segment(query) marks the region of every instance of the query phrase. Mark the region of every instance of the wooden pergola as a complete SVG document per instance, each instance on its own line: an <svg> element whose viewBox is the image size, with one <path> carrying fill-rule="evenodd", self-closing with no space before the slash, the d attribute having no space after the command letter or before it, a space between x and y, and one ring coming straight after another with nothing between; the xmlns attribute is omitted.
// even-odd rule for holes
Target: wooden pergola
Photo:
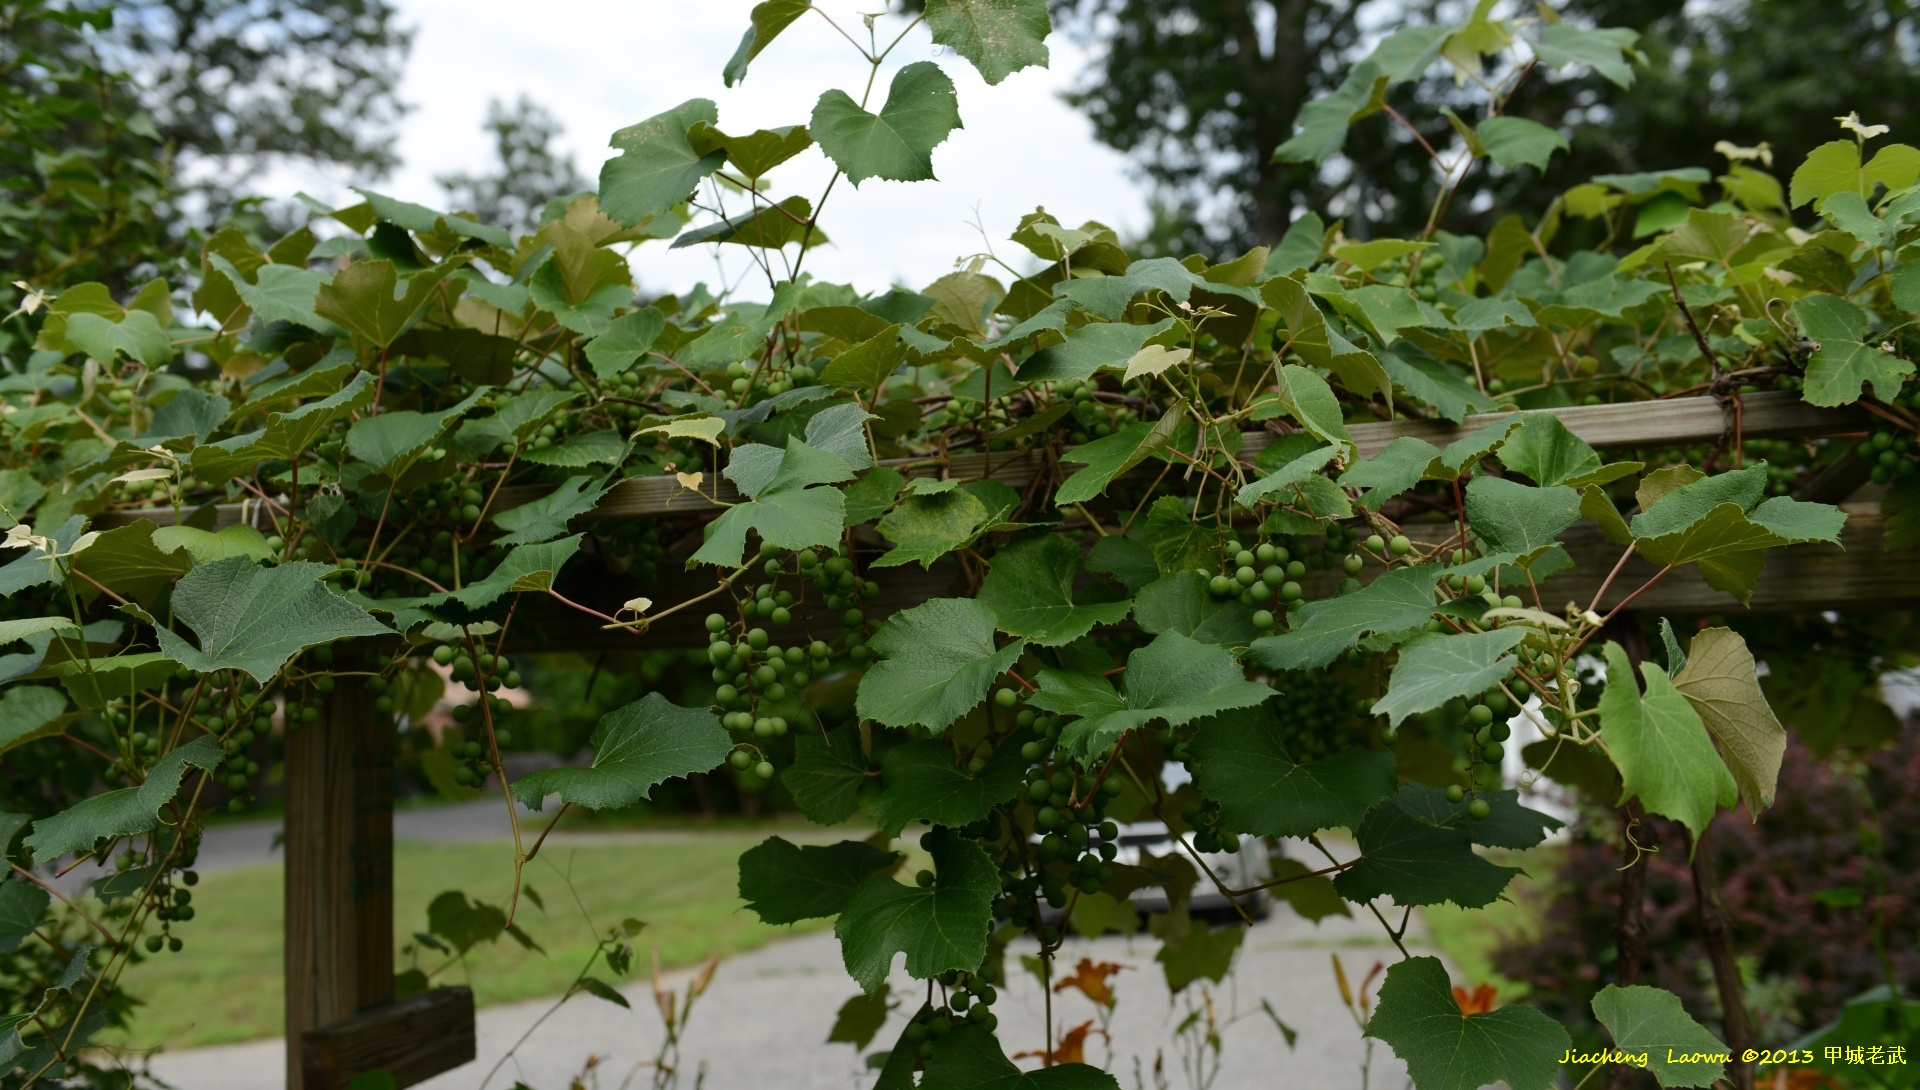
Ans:
<svg viewBox="0 0 1920 1090"><path fill-rule="evenodd" d="M403 1088L470 1061L475 1057L474 1003L467 988L441 988L397 1002L393 997L393 727L373 714L373 695L354 679L341 678L319 724L288 734L285 833L285 1021L289 1090L342 1090L360 1072L385 1069ZM1848 516L1840 551L1825 545L1790 546L1771 553L1748 608L1759 611L1907 609L1920 601L1920 565L1882 548L1886 521L1876 496L1860 495L1871 466L1851 450L1808 483L1799 498L1840 504ZM1551 410L1572 433L1597 449L1667 447L1719 442L1729 428L1729 411L1708 396ZM521 628L542 630L543 641L513 645L523 652L704 646L710 637L692 610L667 618L636 639L631 632L605 632L554 605L552 614L523 608ZM1739 424L1744 439L1856 438L1880 425L1865 408L1813 408L1793 392L1762 392L1741 398ZM586 518L600 520L710 515L740 497L716 474L707 495L686 490L670 477L627 480L614 488ZM1540 582L1544 602L1590 601L1620 553L1589 523L1580 523L1560 538L1576 565ZM1689 568L1676 572L1636 599L1636 608L1670 614L1724 612L1739 606ZM1472 415L1459 426L1431 420L1350 425L1361 457L1371 456L1400 436L1416 436L1443 447L1511 414ZM960 578L957 567L938 563L931 570L899 569L865 611L876 618L951 592ZM955 455L947 475L964 480L991 478L1019 489L1053 468L1044 451ZM642 587L602 579L604 613L640 591L666 604L713 589L717 576L697 571ZM1635 557L1612 583L1600 604L1614 606L1656 570ZM495 511L536 499L538 488L511 488L496 497ZM173 511L114 512L102 525L144 518L171 522ZM1245 432L1241 454L1251 457L1273 439L1266 431ZM1338 573L1312 572L1308 594L1330 594ZM245 516L240 505L224 505L215 512L217 525L237 524ZM935 472L919 461L896 463L911 477Z"/></svg>

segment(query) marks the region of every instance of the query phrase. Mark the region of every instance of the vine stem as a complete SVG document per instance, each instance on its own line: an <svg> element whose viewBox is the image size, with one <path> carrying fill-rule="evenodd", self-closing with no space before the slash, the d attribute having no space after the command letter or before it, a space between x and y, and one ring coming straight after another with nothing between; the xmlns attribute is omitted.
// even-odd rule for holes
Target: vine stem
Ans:
<svg viewBox="0 0 1920 1090"><path fill-rule="evenodd" d="M8 862L11 870L59 900L77 915L97 930L111 943L115 941L111 931L53 886L39 876L15 863Z"/></svg>

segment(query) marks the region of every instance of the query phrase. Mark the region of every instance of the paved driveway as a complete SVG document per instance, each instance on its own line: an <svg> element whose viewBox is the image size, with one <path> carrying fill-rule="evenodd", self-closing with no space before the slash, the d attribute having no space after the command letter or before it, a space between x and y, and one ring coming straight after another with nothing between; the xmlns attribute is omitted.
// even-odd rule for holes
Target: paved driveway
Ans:
<svg viewBox="0 0 1920 1090"><path fill-rule="evenodd" d="M1357 981L1375 961L1394 959L1373 918L1328 920L1316 927L1281 907L1246 936L1236 973L1210 994L1223 1045L1217 1072L1209 1084L1190 1075L1192 1055L1181 1050L1172 1030L1203 997L1198 984L1176 998L1167 992L1151 936L1072 940L1062 952L1069 965L1083 955L1129 966L1115 979L1119 1002L1110 1024L1111 1054L1095 1035L1088 1058L1105 1064L1128 1090L1355 1088L1400 1090L1407 1085L1404 1067L1377 1042L1363 1083L1368 1050L1339 1000L1329 955L1338 952ZM823 1043L839 1005L855 992L832 934L816 932L725 961L693 1016L682 1053L686 1066L705 1066L704 1090L850 1090L871 1085L873 1075L850 1045ZM657 1049L663 1036L649 986L643 979L623 989L633 1010L591 997L579 997L535 1031L489 1083L486 1074L552 1004L539 1002L485 1009L478 1014L479 1060L422 1085L431 1090L507 1090L517 1079L536 1090L568 1090L590 1055L601 1059L596 1081L586 1081L587 1090L614 1090ZM153 1069L183 1090L254 1090L279 1084L284 1045L278 1040L163 1055ZM996 1008L1009 1049L1038 1049L1046 1014L1041 989L1010 954L1010 982ZM1095 1016L1094 1006L1075 991L1054 998L1055 1032ZM1291 1048L1261 1006L1263 998L1298 1036ZM871 1047L890 1043L909 1011L899 1011ZM902 1002L920 993L902 973L892 983ZM641 1070L631 1085L649 1087L651 1073ZM682 986L688 974L680 971L667 982ZM691 1076L678 1085L693 1090Z"/></svg>

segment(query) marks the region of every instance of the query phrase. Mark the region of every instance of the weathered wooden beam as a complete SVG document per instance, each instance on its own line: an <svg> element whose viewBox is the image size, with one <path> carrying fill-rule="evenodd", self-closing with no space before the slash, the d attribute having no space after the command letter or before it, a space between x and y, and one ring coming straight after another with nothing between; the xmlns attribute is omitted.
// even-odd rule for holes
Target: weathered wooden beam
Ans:
<svg viewBox="0 0 1920 1090"><path fill-rule="evenodd" d="M378 1070L391 1075L397 1087L409 1087L474 1060L476 1056L475 1007L470 988L448 986L371 1009L306 1033L299 1044L305 1090L345 1090L359 1073Z"/></svg>
<svg viewBox="0 0 1920 1090"><path fill-rule="evenodd" d="M1920 602L1920 564L1910 551L1886 552L1882 544L1886 520L1876 499L1839 505L1848 516L1839 547L1822 544L1792 545L1769 551L1750 603L1744 607L1732 596L1708 586L1694 566L1676 569L1634 601L1634 608L1648 613L1686 615L1753 612L1858 611L1911 608ZM1556 615L1570 602L1586 609L1625 549L1604 539L1595 524L1582 522L1559 538L1576 565L1539 582L1540 603ZM1657 567L1635 554L1619 572L1598 604L1602 613L1619 604L1659 572ZM1306 583L1309 595L1331 593L1341 577L1316 571ZM1531 591L1524 585L1501 587L1504 593L1517 593L1531 606ZM1412 526L1408 532L1418 537L1420 527Z"/></svg>
<svg viewBox="0 0 1920 1090"><path fill-rule="evenodd" d="M1597 448L1680 445L1718 441L1727 425L1727 412L1709 396L1658 401L1567 407L1551 411L1576 435ZM1742 398L1742 435L1748 438L1789 438L1848 433L1873 427L1873 416L1858 407L1827 409L1809 405L1794 391L1766 391ZM587 518L607 519L708 513L743 499L730 482L710 477L698 493L685 489L671 476L628 479L615 487ZM1407 420L1350 425L1349 430L1363 458L1377 453L1399 436L1416 436L1441 447L1513 414L1473 414L1458 426L1442 421ZM950 476L966 481L990 477L1019 489L1047 467L1042 451L995 453L962 453L949 458ZM492 507L502 510L538 499L545 489L526 486L502 489ZM1266 431L1243 432L1242 451L1251 457L1274 438ZM906 467L907 476L927 476L938 471L922 458L882 463Z"/></svg>
<svg viewBox="0 0 1920 1090"><path fill-rule="evenodd" d="M1709 396L1564 408L1550 410L1576 435L1598 448L1681 445L1718 441L1727 425L1727 413ZM1860 407L1820 408L1807 404L1796 391L1767 391L1743 396L1741 433L1748 438L1794 438L1851 433L1874 428L1876 419ZM630 478L617 485L586 518L607 519L710 514L743 499L730 482L711 474L699 493L684 488L671 476ZM1349 429L1362 457L1371 456L1400 436L1417 436L1440 447L1513 414L1473 414L1458 426L1443 421L1405 420L1351 425ZM1017 488L1031 481L1048 464L1042 451L994 453L966 452L951 457L949 475L965 481L990 477ZM165 526L179 518L171 508L105 511L94 520L102 529L144 517ZM257 503L219 505L213 515L215 528L248 522L264 526ZM499 512L533 501L548 491L539 485L502 488L490 508ZM890 460L881 464L904 467L908 476L926 476L938 471L923 458ZM1242 433L1243 452L1251 457L1274 438L1264 430Z"/></svg>

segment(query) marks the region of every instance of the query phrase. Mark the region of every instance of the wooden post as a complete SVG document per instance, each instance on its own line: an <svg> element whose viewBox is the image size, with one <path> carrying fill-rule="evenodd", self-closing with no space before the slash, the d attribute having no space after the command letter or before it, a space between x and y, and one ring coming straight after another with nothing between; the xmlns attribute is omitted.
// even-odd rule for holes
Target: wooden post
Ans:
<svg viewBox="0 0 1920 1090"><path fill-rule="evenodd" d="M303 1078L303 1039L306 1034L393 1000L392 804L394 736L390 725L379 723L362 677L339 677L319 722L289 732L286 745L285 890L285 999L288 1090L324 1090Z"/></svg>

